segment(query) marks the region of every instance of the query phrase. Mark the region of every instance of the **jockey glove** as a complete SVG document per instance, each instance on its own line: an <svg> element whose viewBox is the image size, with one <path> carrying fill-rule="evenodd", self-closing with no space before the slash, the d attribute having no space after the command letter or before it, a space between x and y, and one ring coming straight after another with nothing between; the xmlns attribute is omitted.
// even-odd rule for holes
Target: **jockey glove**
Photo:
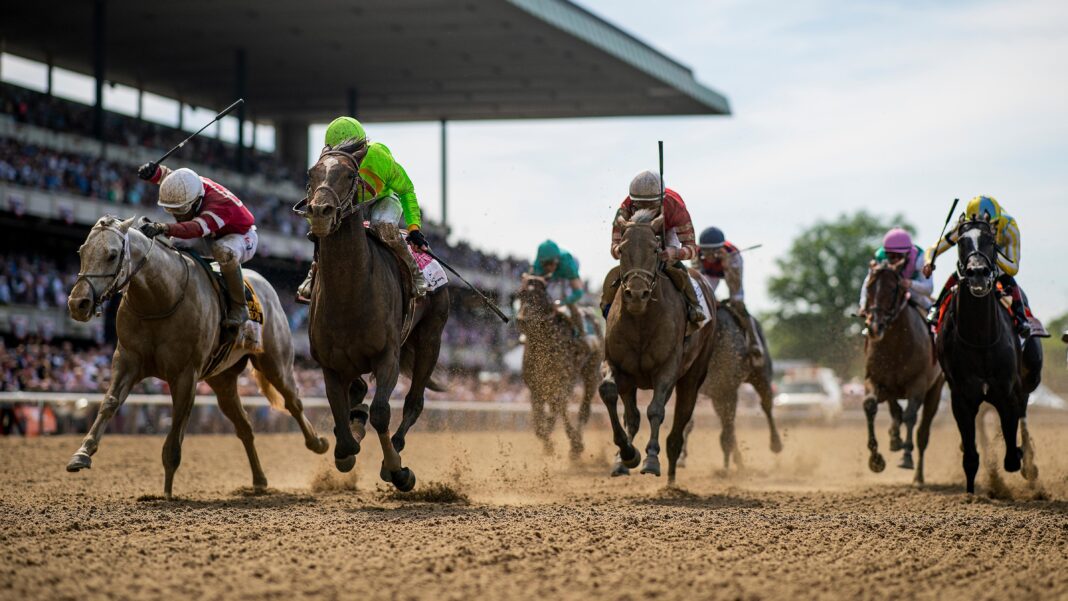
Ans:
<svg viewBox="0 0 1068 601"><path fill-rule="evenodd" d="M151 239L161 234L165 234L168 228L166 224L160 223L145 223L139 227L142 234Z"/></svg>
<svg viewBox="0 0 1068 601"><path fill-rule="evenodd" d="M674 263L678 256L678 249L671 247L667 247L660 252L660 257L664 262L669 263Z"/></svg>
<svg viewBox="0 0 1068 601"><path fill-rule="evenodd" d="M425 237L420 230L412 230L408 235L408 242L417 248L422 249L429 249L429 244Z"/></svg>
<svg viewBox="0 0 1068 601"><path fill-rule="evenodd" d="M142 165L138 170L138 177L143 180L151 180L155 175L158 169L158 164L153 162L149 162Z"/></svg>

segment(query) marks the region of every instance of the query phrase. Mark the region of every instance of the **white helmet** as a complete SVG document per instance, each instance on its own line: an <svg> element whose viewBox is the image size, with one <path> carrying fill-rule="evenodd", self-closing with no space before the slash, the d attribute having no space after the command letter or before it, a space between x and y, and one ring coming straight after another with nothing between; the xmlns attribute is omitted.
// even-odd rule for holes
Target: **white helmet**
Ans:
<svg viewBox="0 0 1068 601"><path fill-rule="evenodd" d="M199 176L189 168L180 168L169 174L161 183L159 194L158 205L171 214L181 215L189 212L195 202L204 195L204 186Z"/></svg>

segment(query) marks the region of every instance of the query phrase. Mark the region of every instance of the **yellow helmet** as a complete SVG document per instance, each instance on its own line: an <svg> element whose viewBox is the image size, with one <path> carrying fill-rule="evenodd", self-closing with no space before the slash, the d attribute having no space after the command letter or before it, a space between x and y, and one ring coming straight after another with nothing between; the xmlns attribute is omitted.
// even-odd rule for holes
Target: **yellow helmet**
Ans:
<svg viewBox="0 0 1068 601"><path fill-rule="evenodd" d="M967 218L983 218L985 214L991 222L996 222L1000 220L1003 212L1001 207L997 200L992 197L980 195L975 197L968 202L964 213Z"/></svg>

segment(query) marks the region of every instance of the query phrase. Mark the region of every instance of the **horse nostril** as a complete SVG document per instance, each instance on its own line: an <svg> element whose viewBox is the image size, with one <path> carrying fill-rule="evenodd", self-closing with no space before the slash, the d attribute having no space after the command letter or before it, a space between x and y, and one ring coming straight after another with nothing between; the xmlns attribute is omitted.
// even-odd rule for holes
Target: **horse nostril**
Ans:
<svg viewBox="0 0 1068 601"><path fill-rule="evenodd" d="M651 291L647 290L643 290L640 295L640 300L644 301L648 299L651 295Z"/></svg>
<svg viewBox="0 0 1068 601"><path fill-rule="evenodd" d="M632 290L626 289L624 291L624 297L627 299L631 299L633 296Z"/></svg>

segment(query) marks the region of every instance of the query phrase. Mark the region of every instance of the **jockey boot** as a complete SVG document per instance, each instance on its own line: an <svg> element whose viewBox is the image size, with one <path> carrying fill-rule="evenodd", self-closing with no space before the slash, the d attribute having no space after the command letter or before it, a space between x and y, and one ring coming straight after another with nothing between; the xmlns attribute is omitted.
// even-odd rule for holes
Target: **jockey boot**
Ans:
<svg viewBox="0 0 1068 601"><path fill-rule="evenodd" d="M399 231L394 224L386 222L376 222L371 226L381 239L389 248L402 264L402 272L407 270L406 285L410 294L417 298L427 295L427 283L406 240L401 236Z"/></svg>
<svg viewBox="0 0 1068 601"><path fill-rule="evenodd" d="M757 333L756 322L748 312L746 307L743 301L733 300L724 304L741 325L745 334L748 348L748 354L752 365L756 367L763 366L765 360L763 346Z"/></svg>
<svg viewBox="0 0 1068 601"><path fill-rule="evenodd" d="M602 293L600 303L600 308L603 316L606 320L614 298L620 285L619 269L618 265L611 268L606 277L602 287Z"/></svg>
<svg viewBox="0 0 1068 601"><path fill-rule="evenodd" d="M236 328L242 325L249 317L244 288L244 284L241 265L236 260L220 266L227 294L229 307L228 312L223 322L224 327Z"/></svg>
<svg viewBox="0 0 1068 601"><path fill-rule="evenodd" d="M298 286L296 296L296 302L300 304L310 304L313 287L314 279L317 269L317 262L313 261L305 280Z"/></svg>
<svg viewBox="0 0 1068 601"><path fill-rule="evenodd" d="M1028 339L1031 335L1030 321L1027 315L1026 310L1022 301L1014 296L1011 306L1011 309L1016 327L1016 333L1022 339Z"/></svg>
<svg viewBox="0 0 1068 601"><path fill-rule="evenodd" d="M678 290L683 293L687 307L687 316L691 326L688 330L688 334L694 332L706 318L701 307L685 266L680 262L673 265L665 265L664 271Z"/></svg>

